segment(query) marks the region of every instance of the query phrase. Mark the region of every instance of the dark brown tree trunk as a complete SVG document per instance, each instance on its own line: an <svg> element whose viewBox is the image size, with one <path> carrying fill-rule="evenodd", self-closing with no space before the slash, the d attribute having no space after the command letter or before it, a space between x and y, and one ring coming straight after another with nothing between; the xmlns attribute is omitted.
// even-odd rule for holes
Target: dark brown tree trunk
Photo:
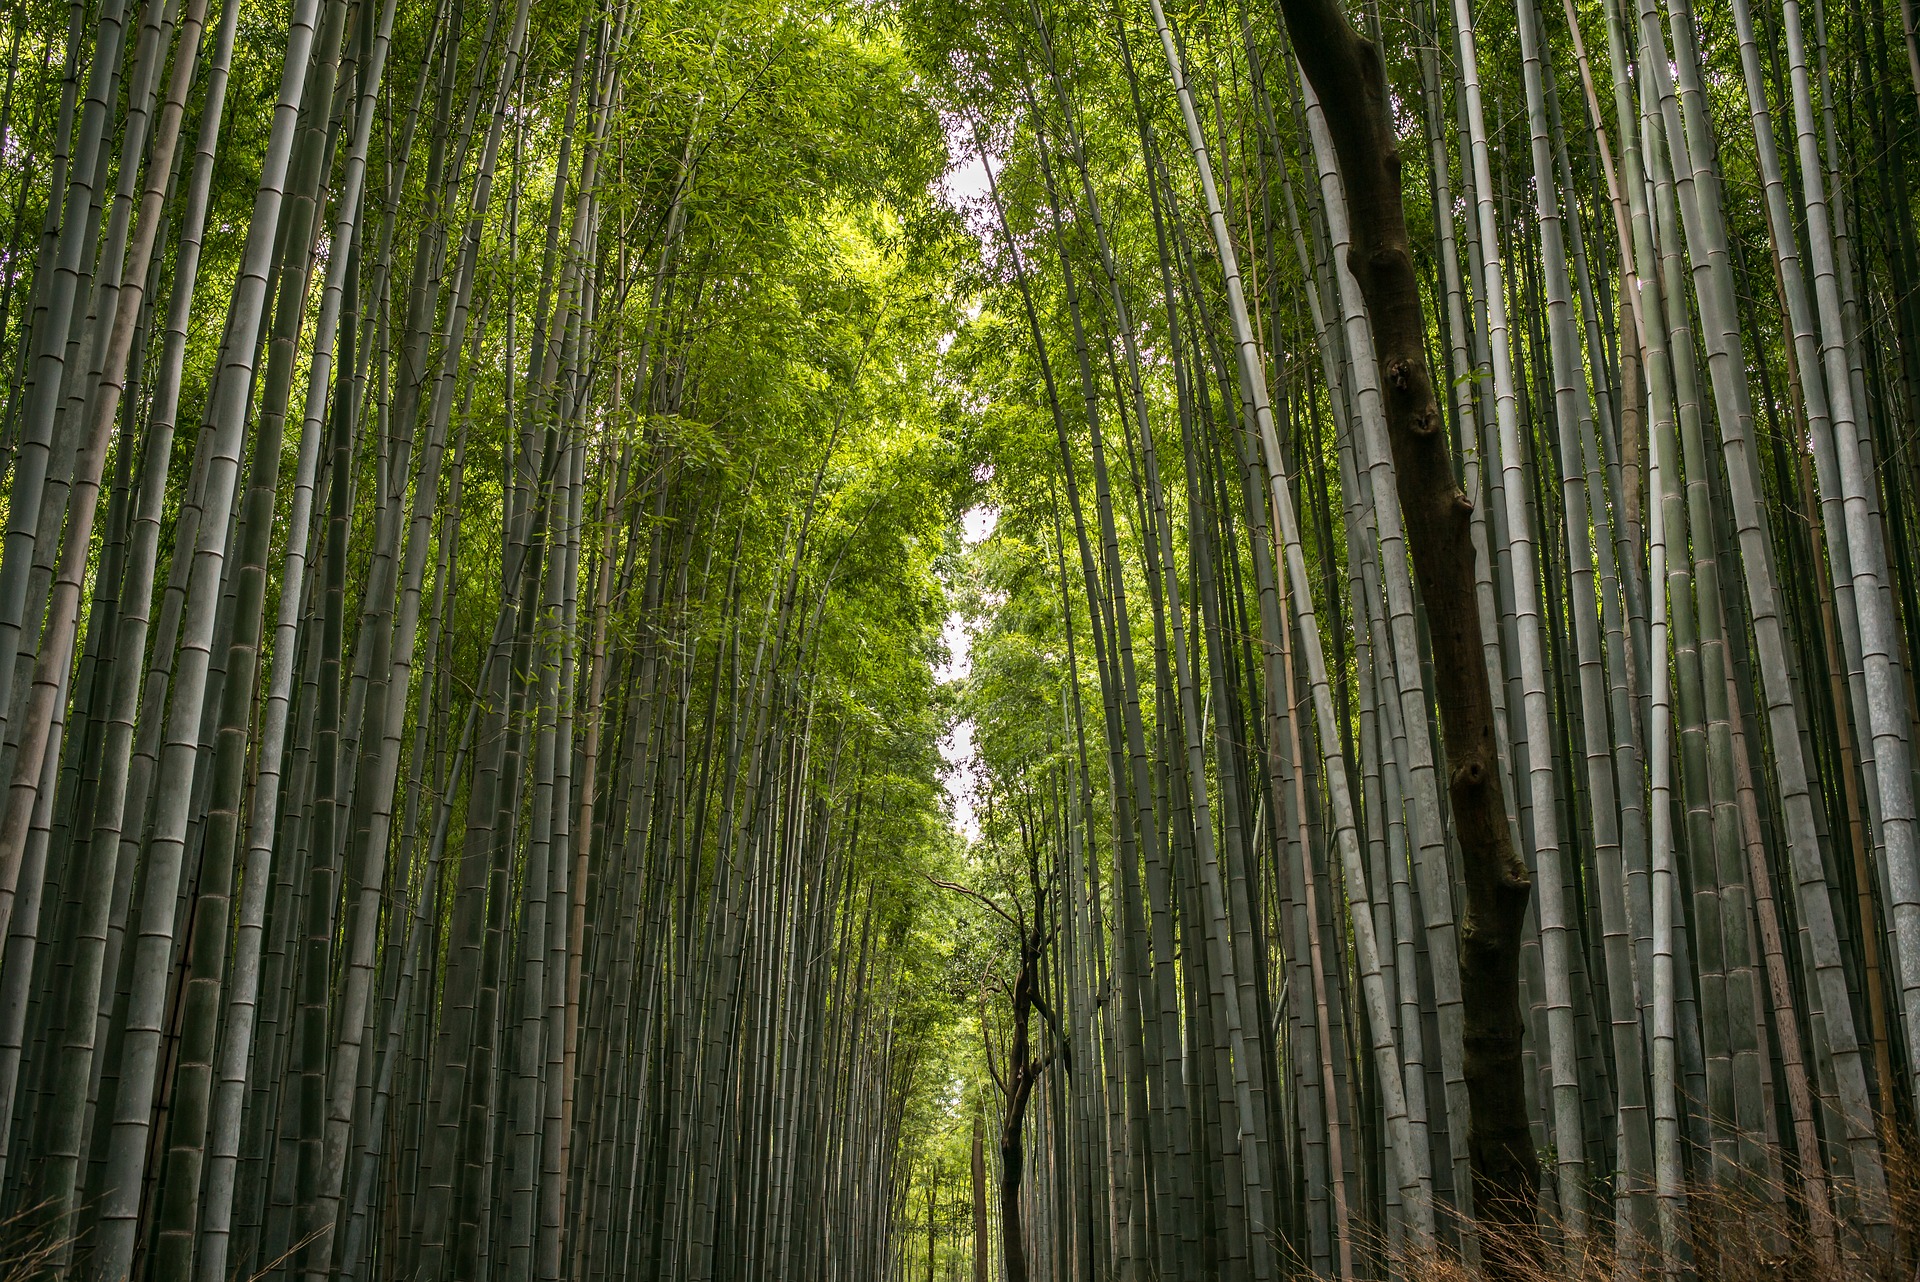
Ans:
<svg viewBox="0 0 1920 1282"><path fill-rule="evenodd" d="M1000 1177L1000 1201L1004 1282L1027 1282L1028 1274L1018 1201L1024 1158L1023 1144L1018 1129L1003 1130L1000 1146L1002 1165Z"/></svg>
<svg viewBox="0 0 1920 1282"><path fill-rule="evenodd" d="M1470 537L1471 501L1457 482L1426 362L1424 320L1402 203L1401 163L1380 52L1349 25L1335 0L1280 0L1302 70L1324 107L1350 212L1353 240L1349 264L1365 298L1380 371L1397 485L1418 585L1429 621L1451 804L1465 871L1467 906L1460 937L1462 987L1465 994L1464 1069L1471 1105L1471 1150L1475 1210L1492 1234L1490 1262L1497 1269L1508 1245L1525 1252L1531 1240L1538 1167L1528 1128L1521 1057L1523 1024L1518 997L1520 934L1532 882L1510 839L1498 767L1493 710L1475 601L1475 556Z"/></svg>
<svg viewBox="0 0 1920 1282"><path fill-rule="evenodd" d="M1031 1093L1046 1065L1031 1056L1029 1027L1032 1011L1037 999L1042 940L1038 911L1035 924L1022 944L1021 965L1012 994L1013 1030L1005 1084L1006 1092L1005 1107L999 1140L1000 1168L1000 1201L1004 1282L1027 1282L1028 1274L1019 1204L1024 1162L1023 1124Z"/></svg>

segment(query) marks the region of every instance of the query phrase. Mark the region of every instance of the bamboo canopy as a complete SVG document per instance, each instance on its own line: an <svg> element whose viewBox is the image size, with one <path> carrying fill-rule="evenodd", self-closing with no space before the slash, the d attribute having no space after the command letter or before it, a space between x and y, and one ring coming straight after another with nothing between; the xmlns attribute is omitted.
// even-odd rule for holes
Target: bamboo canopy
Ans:
<svg viewBox="0 0 1920 1282"><path fill-rule="evenodd" d="M1920 43L1911 0L861 0L64 0L0 0L0 521L0 1281L1029 1282L1912 1278L1920 1245Z"/></svg>

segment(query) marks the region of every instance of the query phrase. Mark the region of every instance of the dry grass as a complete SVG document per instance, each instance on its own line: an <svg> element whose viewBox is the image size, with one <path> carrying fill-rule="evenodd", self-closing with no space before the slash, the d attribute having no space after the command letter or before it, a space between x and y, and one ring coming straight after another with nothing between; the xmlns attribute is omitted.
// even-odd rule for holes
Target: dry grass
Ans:
<svg viewBox="0 0 1920 1282"><path fill-rule="evenodd" d="M56 1271L73 1239L47 1223L44 1204L37 1204L16 1212L0 1222L0 1282L20 1282L60 1276Z"/></svg>
<svg viewBox="0 0 1920 1282"><path fill-rule="evenodd" d="M1402 1257L1391 1272L1412 1282L1478 1282L1497 1277L1507 1282L1651 1282L1673 1276L1707 1282L1914 1282L1920 1260L1920 1163L1896 1145L1888 1146L1888 1172L1893 1233L1878 1240L1865 1232L1854 1209L1861 1204L1856 1189L1828 1187L1834 1208L1824 1214L1826 1232L1820 1232L1797 1178L1792 1185L1698 1186L1687 1189L1679 1255L1673 1275L1663 1271L1657 1235L1645 1240L1616 1242L1610 1231L1577 1240L1550 1225L1544 1240L1522 1241L1481 1231L1482 1265L1470 1266L1450 1256Z"/></svg>
<svg viewBox="0 0 1920 1282"><path fill-rule="evenodd" d="M1391 1278L1408 1282L1920 1282L1920 1146L1907 1147L1890 1134L1882 1136L1888 1178L1887 1209L1892 1228L1875 1236L1865 1232L1859 1189L1828 1183L1815 1189L1828 1200L1824 1212L1809 1211L1815 1195L1794 1171L1784 1172L1776 1181L1694 1186L1685 1191L1679 1248L1671 1273L1663 1269L1657 1229L1652 1223L1638 1240L1616 1241L1611 1206L1600 1200L1590 1207L1593 1231L1578 1241L1560 1225L1547 1223L1542 1233L1523 1239L1479 1225L1480 1262L1467 1264L1453 1250L1412 1256L1391 1248L1380 1226L1353 1224L1354 1275L1360 1278ZM1323 1278L1283 1240L1273 1244L1288 1261L1281 1273L1290 1282L1318 1282Z"/></svg>

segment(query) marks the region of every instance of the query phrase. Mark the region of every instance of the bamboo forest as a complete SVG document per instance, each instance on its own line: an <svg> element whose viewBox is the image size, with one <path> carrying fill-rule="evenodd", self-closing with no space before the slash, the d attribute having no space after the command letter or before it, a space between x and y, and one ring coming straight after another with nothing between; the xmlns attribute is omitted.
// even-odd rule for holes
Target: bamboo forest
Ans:
<svg viewBox="0 0 1920 1282"><path fill-rule="evenodd" d="M1844 1282L1920 1275L1920 0L0 0L0 1282Z"/></svg>

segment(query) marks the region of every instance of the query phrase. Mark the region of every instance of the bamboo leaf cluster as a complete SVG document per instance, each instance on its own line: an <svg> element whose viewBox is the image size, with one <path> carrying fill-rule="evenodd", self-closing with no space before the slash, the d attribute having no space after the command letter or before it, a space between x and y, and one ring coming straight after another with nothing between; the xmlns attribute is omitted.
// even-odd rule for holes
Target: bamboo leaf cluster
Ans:
<svg viewBox="0 0 1920 1282"><path fill-rule="evenodd" d="M0 1255L38 1277L874 1276L886 1257L896 1144L931 1006L917 983L935 955L914 877L948 859L933 686L957 468L935 395L936 335L956 317L949 224L927 197L942 147L894 35L831 12L734 5L195 0L60 6L26 2L9 9L3 178L12 221L0 310L6 352L0 843Z"/></svg>
<svg viewBox="0 0 1920 1282"><path fill-rule="evenodd" d="M0 1273L55 1277L958 1281L1429 1276L1729 1276L1753 1264L1813 1279L1910 1273L1920 1215L1920 695L1920 240L1913 231L1920 37L1906 0L1400 0L1347 7L1334 0L918 0L842 5L726 0L10 0L0 99L0 1149Z"/></svg>
<svg viewBox="0 0 1920 1282"><path fill-rule="evenodd" d="M986 616L960 702L978 752L971 892L1028 924L997 926L998 952L980 969L979 1104L958 1103L914 1164L926 1207L904 1211L934 1279L942 1249L1057 1278L1423 1275L1437 1255L1503 1275L1723 1276L1763 1259L1809 1277L1892 1275L1911 1237L1917 1046L1912 1012L1913 569L1911 160L1920 105L1912 15L1875 4L1414 4L921 2L903 8L923 74L980 176L968 210L983 310L954 346L995 529L967 560ZM1002 1132L975 1184L1022 1209L968 1234L929 1189L959 1187L970 1110ZM1020 1038L1058 1045L1029 1097L1019 1090Z"/></svg>

